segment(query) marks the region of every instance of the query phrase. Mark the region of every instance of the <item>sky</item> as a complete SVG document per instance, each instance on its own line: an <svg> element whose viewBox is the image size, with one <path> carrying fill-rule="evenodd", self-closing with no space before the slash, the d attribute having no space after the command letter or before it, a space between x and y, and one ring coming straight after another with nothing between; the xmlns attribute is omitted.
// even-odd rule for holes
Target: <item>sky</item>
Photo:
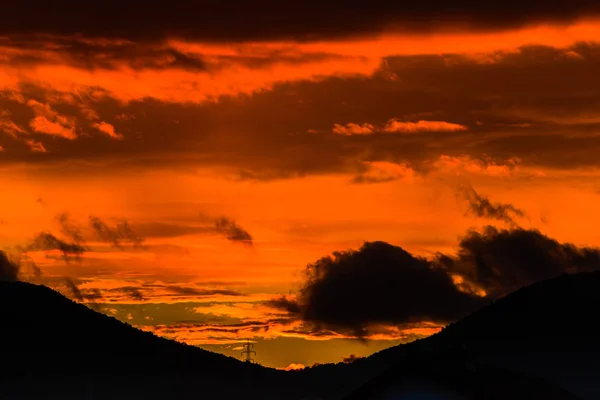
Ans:
<svg viewBox="0 0 600 400"><path fill-rule="evenodd" d="M561 273L592 269L599 265L600 213L596 212L600 190L600 6L591 1L523 0L513 7L505 1L456 1L450 6L441 1L344 3L302 2L302 6L264 0L256 2L170 1L168 6L136 1L102 4L30 0L1 5L0 24L0 246L20 268L18 279L49 285L74 299L144 330L239 358L242 343L252 339L260 364L277 368L291 368L366 356L382 349L435 333L446 324L523 285Z"/></svg>

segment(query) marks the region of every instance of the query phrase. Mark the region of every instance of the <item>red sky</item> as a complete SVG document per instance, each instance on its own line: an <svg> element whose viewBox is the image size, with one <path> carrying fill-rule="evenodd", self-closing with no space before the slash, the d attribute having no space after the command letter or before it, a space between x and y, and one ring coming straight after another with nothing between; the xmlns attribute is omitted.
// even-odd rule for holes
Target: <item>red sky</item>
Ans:
<svg viewBox="0 0 600 400"><path fill-rule="evenodd" d="M29 250L28 254L44 272L40 280L72 297L63 280L71 277L83 293L100 293L93 307L158 334L237 356L240 340L257 340L258 362L274 367L339 361L350 354L367 355L379 349L434 332L440 324L421 321L408 326L376 325L366 345L345 331L326 330L318 333L267 302L281 295L294 295L303 283L305 266L335 251L359 248L366 241L385 241L425 258L440 252L452 254L467 230L488 225L511 228L505 219L476 217L455 187L467 184L494 203L511 204L525 214L515 219L520 226L578 246L600 246L599 184L600 118L600 23L591 12L565 21L543 17L481 29L476 12L462 28L401 29L407 21L379 20L376 31L361 29L331 35L315 22L315 38L298 37L297 32L258 32L226 40L220 33L174 34L147 38L124 30L121 35L96 29L86 32L30 27L0 35L0 181L0 245L12 251L45 230L67 240L56 216L66 212L90 248L77 260L66 261L53 252ZM114 227L125 219L144 244L116 246L100 241L88 224L91 215ZM229 239L215 228L215 219L225 217L252 236L253 244Z"/></svg>

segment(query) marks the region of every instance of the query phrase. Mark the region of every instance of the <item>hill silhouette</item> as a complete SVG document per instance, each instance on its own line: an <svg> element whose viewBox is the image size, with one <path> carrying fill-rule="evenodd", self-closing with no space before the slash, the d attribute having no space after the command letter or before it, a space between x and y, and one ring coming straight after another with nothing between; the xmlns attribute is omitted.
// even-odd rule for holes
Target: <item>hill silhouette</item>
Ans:
<svg viewBox="0 0 600 400"><path fill-rule="evenodd" d="M433 364L443 360L451 360L452 368L462 368L465 362L500 371L543 379L561 386L574 394L586 399L600 398L600 334L598 310L600 309L600 271L586 273L567 274L522 288L488 305L457 322L449 325L438 334L408 344L395 346L349 364L325 365L302 371L308 381L321 383L325 381L333 382L326 396L342 397L361 387L365 382L390 371L421 365L424 359Z"/></svg>
<svg viewBox="0 0 600 400"><path fill-rule="evenodd" d="M460 387L460 382L482 393L508 393L511 389L520 393L533 393L530 398L564 399L574 398L560 387L584 399L600 398L600 346L597 310L600 306L600 271L562 276L523 288L448 326L441 333L411 343L390 348L349 364L330 364L292 372L284 372L241 362L235 359L155 336L74 302L47 287L18 282L0 282L0 329L2 373L0 377L0 398L114 399L143 397L150 399L168 398L179 399L196 398L317 399L359 398L367 392L396 384L411 377L438 384L448 378Z"/></svg>
<svg viewBox="0 0 600 400"><path fill-rule="evenodd" d="M11 393L22 398L47 398L49 393L61 398L179 398L211 396L222 398L236 398L246 389L250 376L255 381L273 381L272 377L283 372L251 364L247 364L235 359L170 340L139 330L112 317L96 312L81 304L73 302L50 288L22 282L0 282L0 329L2 374L0 388L9 399ZM276 385L270 384L270 390L277 395ZM271 398L266 391L264 398Z"/></svg>
<svg viewBox="0 0 600 400"><path fill-rule="evenodd" d="M348 396L343 400L353 400L368 399L379 400L400 398L405 400L429 398L453 400L474 400L483 399L492 400L517 399L574 400L581 399L557 385L543 379L518 372L460 360L453 357L436 358L413 360L410 364L403 363L387 371Z"/></svg>

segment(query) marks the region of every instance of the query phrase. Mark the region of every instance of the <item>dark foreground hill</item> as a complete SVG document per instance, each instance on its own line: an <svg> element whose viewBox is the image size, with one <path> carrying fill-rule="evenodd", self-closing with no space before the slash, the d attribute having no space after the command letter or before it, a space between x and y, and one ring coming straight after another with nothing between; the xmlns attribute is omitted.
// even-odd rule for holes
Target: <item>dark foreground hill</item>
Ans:
<svg viewBox="0 0 600 400"><path fill-rule="evenodd" d="M531 377L563 387L572 393L586 399L600 399L600 271L562 276L525 287L487 306L458 322L451 324L441 332L428 338L387 349L348 365L326 365L302 371L307 380L321 383L325 381L336 382L329 395L342 397L362 386L366 380L387 374L386 384L390 384L389 374L401 380L403 372L417 366L422 367L424 362L432 364L449 361L448 370L464 368L465 364L489 371L495 369L501 374L519 374L522 381ZM495 387L490 381L490 387L480 389L493 391Z"/></svg>
<svg viewBox="0 0 600 400"><path fill-rule="evenodd" d="M407 376L434 386L445 380L475 390L480 399L517 398L515 392L529 394L529 398L572 399L571 395L560 388L585 399L600 399L600 315L600 272L566 275L521 289L453 324L434 336L408 344L391 348L350 364L326 365L289 373L242 363L234 359L154 336L69 300L48 288L24 283L0 283L0 330L1 350L0 399L42 398L49 399L132 399L193 399L339 399L351 395L350 399L368 398L385 388L406 382Z"/></svg>
<svg viewBox="0 0 600 400"><path fill-rule="evenodd" d="M359 400L363 399L378 400L400 399L404 400L433 398L441 400L478 400L482 399L491 400L528 400L533 399L556 400L580 400L581 398L572 394L556 384L537 377L510 370L450 358L440 359L418 359L410 363L403 363L388 370L348 396L343 400Z"/></svg>
<svg viewBox="0 0 600 400"><path fill-rule="evenodd" d="M74 302L47 287L18 282L0 282L0 360L2 373L0 377L0 398L66 398L89 399L124 398L238 398L247 388L250 378L254 382L269 381L269 390L263 391L265 398L282 398L273 380L283 372L241 362L235 359L155 336Z"/></svg>

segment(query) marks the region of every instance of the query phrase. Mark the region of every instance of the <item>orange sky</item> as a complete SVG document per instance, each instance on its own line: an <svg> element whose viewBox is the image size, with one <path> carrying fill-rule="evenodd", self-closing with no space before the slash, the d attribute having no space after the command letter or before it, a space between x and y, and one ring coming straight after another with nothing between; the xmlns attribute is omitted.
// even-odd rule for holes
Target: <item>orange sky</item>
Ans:
<svg viewBox="0 0 600 400"><path fill-rule="evenodd" d="M264 301L298 290L305 266L334 251L358 247L365 241L383 240L425 257L439 251L452 253L468 228L488 225L507 226L501 221L473 217L456 194L455 185L466 183L495 202L512 204L526 213L518 224L575 245L600 246L598 202L600 102L600 21L589 19L566 25L539 24L500 32L414 35L389 33L361 38L300 42L270 40L223 44L176 38L133 45L134 41L51 35L32 37L26 42L0 37L0 187L0 245L13 249L43 231L61 234L56 215L66 212L81 229L91 249L79 259L66 262L54 253L29 252L44 273L43 282L67 293L61 278L72 277L83 291L98 289L104 294L95 307L144 329L236 356L239 340L257 340L258 362L280 368L292 364L339 361L349 354L363 355L436 330L434 325L376 327L367 346L338 332L315 337L298 321L282 321L285 313L269 306ZM143 248L111 246L94 239L88 225L88 216L97 216L112 226L125 219L144 240ZM253 247L229 240L214 229L213 221L225 215L253 236ZM138 298L121 289L135 287ZM72 50L85 45L86 52Z"/></svg>

